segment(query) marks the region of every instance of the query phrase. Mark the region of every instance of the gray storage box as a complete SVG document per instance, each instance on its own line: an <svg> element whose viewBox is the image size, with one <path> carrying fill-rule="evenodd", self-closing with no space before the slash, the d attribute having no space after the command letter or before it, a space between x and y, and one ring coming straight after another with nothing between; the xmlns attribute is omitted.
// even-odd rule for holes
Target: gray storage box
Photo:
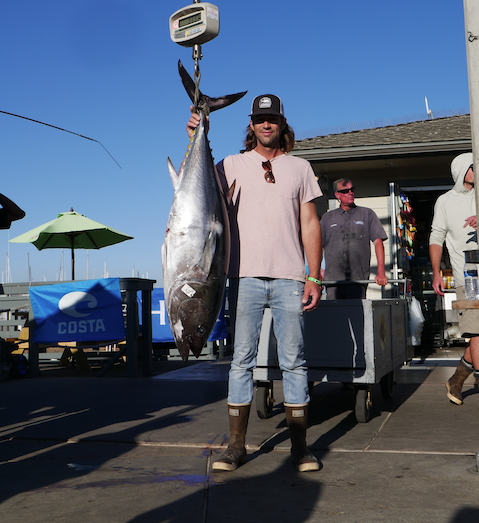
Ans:
<svg viewBox="0 0 479 523"><path fill-rule="evenodd" d="M377 300L368 300L322 300L314 311L305 313L305 354L309 371L309 381L336 381L352 383L376 383L386 374L401 366L408 359L407 346L406 301L401 299ZM268 380L281 379L281 373L278 364L271 312L267 309L264 316L258 351L257 366L254 371L254 379L259 380Z"/></svg>
<svg viewBox="0 0 479 523"><path fill-rule="evenodd" d="M405 299L357 300L322 300L314 311L305 313L305 353L308 369L308 378L310 382L338 382L355 384L360 394L360 406L356 395L356 415L360 421L368 421L370 404L370 385L381 382L383 393L387 398L392 392L394 370L402 366L408 359L407 309ZM257 365L253 373L254 378L258 383L282 379L278 363L271 311L267 309L264 315L258 351ZM260 392L260 403L268 402L272 395L271 390L268 394ZM264 407L267 411L270 406L259 404L258 413L262 418Z"/></svg>

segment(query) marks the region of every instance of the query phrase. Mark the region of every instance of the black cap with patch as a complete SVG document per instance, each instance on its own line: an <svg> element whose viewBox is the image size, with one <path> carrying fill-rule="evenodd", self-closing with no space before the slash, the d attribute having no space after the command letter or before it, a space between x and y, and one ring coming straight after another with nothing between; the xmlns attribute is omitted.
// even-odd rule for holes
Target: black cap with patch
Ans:
<svg viewBox="0 0 479 523"><path fill-rule="evenodd" d="M283 104L280 98L274 95L268 94L256 97L253 101L250 116L264 115L263 114L284 116L284 111Z"/></svg>

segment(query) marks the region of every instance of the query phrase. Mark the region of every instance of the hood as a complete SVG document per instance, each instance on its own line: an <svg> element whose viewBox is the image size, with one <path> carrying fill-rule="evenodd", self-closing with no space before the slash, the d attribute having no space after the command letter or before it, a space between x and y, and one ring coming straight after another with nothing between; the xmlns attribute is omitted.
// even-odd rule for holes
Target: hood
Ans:
<svg viewBox="0 0 479 523"><path fill-rule="evenodd" d="M464 153L454 158L451 164L451 174L454 181L454 188L453 190L459 193L466 193L468 192L464 185L464 178L470 166L473 165L473 153Z"/></svg>

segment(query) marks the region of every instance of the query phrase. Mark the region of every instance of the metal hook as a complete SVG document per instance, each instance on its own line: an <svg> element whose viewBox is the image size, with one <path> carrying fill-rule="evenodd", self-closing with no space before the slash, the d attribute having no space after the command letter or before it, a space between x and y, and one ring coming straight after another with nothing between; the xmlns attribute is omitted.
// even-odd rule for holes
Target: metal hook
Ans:
<svg viewBox="0 0 479 523"><path fill-rule="evenodd" d="M475 40L479 39L479 37L475 35L473 35L469 30L468 32L468 41L471 42L475 41Z"/></svg>

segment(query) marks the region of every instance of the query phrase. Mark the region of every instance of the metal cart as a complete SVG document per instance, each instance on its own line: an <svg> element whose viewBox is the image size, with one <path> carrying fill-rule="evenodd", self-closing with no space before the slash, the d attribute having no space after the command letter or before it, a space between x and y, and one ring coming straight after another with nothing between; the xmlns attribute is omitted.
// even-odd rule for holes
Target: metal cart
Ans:
<svg viewBox="0 0 479 523"><path fill-rule="evenodd" d="M355 392L355 414L358 422L365 422L369 420L372 402L371 395L371 384L380 383L382 395L387 398L393 397L394 372L412 357L412 347L408 342L408 313L407 300L403 298L373 300L321 300L316 310L305 313L305 352L308 368L308 377L311 391L315 382L338 382L352 385ZM272 415L273 401L273 381L282 379L278 363L271 311L266 309L263 320L258 350L257 365L252 375L256 381L256 407L259 418L268 418Z"/></svg>

